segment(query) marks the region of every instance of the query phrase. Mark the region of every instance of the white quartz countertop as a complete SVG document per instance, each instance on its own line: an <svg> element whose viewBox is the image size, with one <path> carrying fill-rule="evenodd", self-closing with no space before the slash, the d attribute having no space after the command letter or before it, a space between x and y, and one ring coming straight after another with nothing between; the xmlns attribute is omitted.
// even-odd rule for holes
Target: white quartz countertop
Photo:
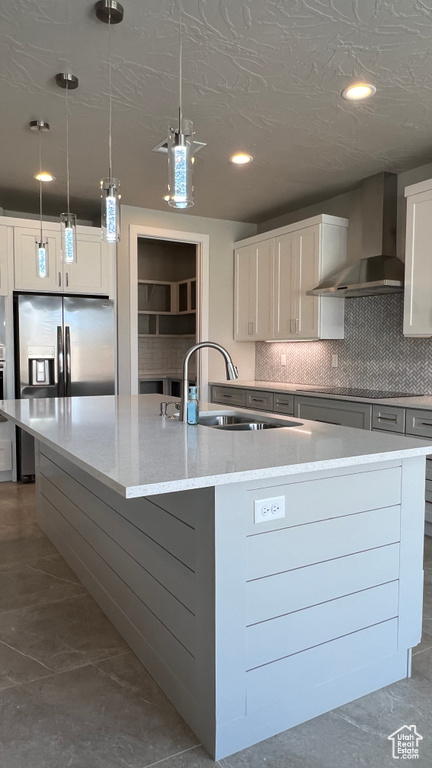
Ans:
<svg viewBox="0 0 432 768"><path fill-rule="evenodd" d="M256 417L297 423L295 427L246 432L225 431L203 426L190 426L175 419L162 419L159 414L160 403L165 397L152 395L61 398L0 401L0 413L97 479L127 498L152 495L249 480L278 477L290 474L369 463L431 453L432 445L416 439L337 426L241 409L237 412L243 416L249 412ZM200 412L227 413L226 406L200 403Z"/></svg>
<svg viewBox="0 0 432 768"><path fill-rule="evenodd" d="M432 410L432 395L418 395L410 397L375 398L367 397L355 397L351 395L346 395L334 394L326 392L318 392L317 389L325 389L327 385L308 385L304 384L271 382L256 380L238 380L225 381L211 381L210 385L236 387L242 389L257 389L263 391L301 395L312 395L316 397L328 398L341 400L391 405L399 407L424 409L428 410ZM398 392L400 388L395 385L393 390ZM377 387L377 389L390 389L386 387Z"/></svg>

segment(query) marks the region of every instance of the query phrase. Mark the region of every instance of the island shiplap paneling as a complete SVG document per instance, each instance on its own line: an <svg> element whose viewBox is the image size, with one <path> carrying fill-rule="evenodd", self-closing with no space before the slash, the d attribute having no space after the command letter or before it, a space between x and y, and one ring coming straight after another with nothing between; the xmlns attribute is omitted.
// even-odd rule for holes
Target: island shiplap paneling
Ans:
<svg viewBox="0 0 432 768"><path fill-rule="evenodd" d="M248 537L247 542L248 563L247 568L247 581L259 578L343 556L397 542L400 540L400 505L374 510L289 528L284 528Z"/></svg>
<svg viewBox="0 0 432 768"><path fill-rule="evenodd" d="M397 579L399 572L399 544L394 544L315 564L308 567L292 570L247 582L247 621L248 625L263 621L304 608Z"/></svg>
<svg viewBox="0 0 432 768"><path fill-rule="evenodd" d="M177 558L172 556L167 558L167 549L133 525L125 526L123 517L93 494L88 492L84 487L67 473L59 470L57 465L45 456L41 454L40 465L42 476L50 480L66 497L72 496L89 517L103 530L109 530L111 537L128 553L145 567L154 578L158 581L193 613L195 600L195 579L194 572ZM142 525L146 518L145 512L142 512ZM193 532L188 528L188 536L193 536ZM194 542L189 542L189 550Z"/></svg>
<svg viewBox="0 0 432 768"><path fill-rule="evenodd" d="M278 523L284 527L292 525L299 525L311 522L353 514L382 507L387 507L399 504L401 488L401 467L396 467L369 473L358 472L343 476L325 478L312 482L297 483L278 487L279 495L285 495L285 503L286 517ZM266 498L268 489L258 490L254 489L251 493L254 499Z"/></svg>
<svg viewBox="0 0 432 768"><path fill-rule="evenodd" d="M152 503L148 498L123 499L119 495L116 499L116 511L137 528L141 530L156 541L165 549L193 570L195 553L194 543L194 529L172 515L163 508ZM52 461L55 466L66 468L64 476L58 478L57 482L65 486L70 476L67 470L67 463L44 448L43 454ZM95 497L99 498L110 507L112 497L104 486L93 479L91 489ZM78 470L76 474L77 479L85 474Z"/></svg>
<svg viewBox="0 0 432 768"><path fill-rule="evenodd" d="M68 523L84 537L87 542L121 578L133 591L146 607L185 648L191 655L195 656L195 616L156 579L125 550L84 512L77 505L73 503L42 475L40 488L42 496L48 500L62 515Z"/></svg>
<svg viewBox="0 0 432 768"><path fill-rule="evenodd" d="M190 689L194 671L194 658L175 638L168 630L163 631L163 625L146 607L134 592L91 546L87 544L83 538L76 530L45 497L41 497L41 507L39 515L41 526L60 550L66 559L85 585L97 600L106 614L113 622L136 653L154 654L165 660L169 659L171 664L164 663L166 667L177 670L175 676L184 690Z"/></svg>
<svg viewBox="0 0 432 768"><path fill-rule="evenodd" d="M286 704L291 699L295 708L296 692L301 688L305 690L312 689L334 679L341 678L348 673L368 666L371 659L382 658L397 653L397 619L392 619L336 639L332 642L323 644L247 672L247 713L262 710L281 700Z"/></svg>
<svg viewBox="0 0 432 768"><path fill-rule="evenodd" d="M299 652L316 645L322 644L383 621L397 617L399 589L397 580L392 582L365 590L266 621L247 627L247 666L248 670Z"/></svg>

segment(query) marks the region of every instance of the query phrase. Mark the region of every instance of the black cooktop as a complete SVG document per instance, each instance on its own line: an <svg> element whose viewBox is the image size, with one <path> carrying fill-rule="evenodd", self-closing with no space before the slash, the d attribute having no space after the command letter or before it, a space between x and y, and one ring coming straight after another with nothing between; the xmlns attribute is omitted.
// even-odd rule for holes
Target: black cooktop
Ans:
<svg viewBox="0 0 432 768"><path fill-rule="evenodd" d="M409 393L384 390L373 390L360 388L338 387L327 387L319 388L317 387L312 389L300 388L296 389L296 391L305 391L317 393L322 393L338 395L343 395L353 397L358 397L378 399L390 398L416 397L420 395Z"/></svg>

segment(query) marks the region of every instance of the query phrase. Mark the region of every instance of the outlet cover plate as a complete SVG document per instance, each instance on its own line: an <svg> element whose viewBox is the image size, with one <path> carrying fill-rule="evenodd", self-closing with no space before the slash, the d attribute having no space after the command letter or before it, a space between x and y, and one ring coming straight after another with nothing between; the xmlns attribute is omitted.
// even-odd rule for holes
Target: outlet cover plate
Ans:
<svg viewBox="0 0 432 768"><path fill-rule="evenodd" d="M254 523L257 524L269 522L285 517L285 499L284 495L279 497L274 497L266 499L254 500Z"/></svg>

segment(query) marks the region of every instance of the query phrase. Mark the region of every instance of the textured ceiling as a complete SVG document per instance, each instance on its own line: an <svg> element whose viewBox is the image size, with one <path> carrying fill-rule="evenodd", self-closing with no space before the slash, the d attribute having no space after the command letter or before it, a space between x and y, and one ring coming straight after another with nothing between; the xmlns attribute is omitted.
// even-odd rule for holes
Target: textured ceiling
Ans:
<svg viewBox="0 0 432 768"><path fill-rule="evenodd" d="M398 172L432 160L432 0L183 0L184 38L184 115L195 122L196 139L207 143L195 163L195 207L187 212L220 218L257 221L355 186L363 178L383 170ZM70 94L70 154L72 211L91 219L98 213L98 180L107 173L108 76L107 57L108 27L96 20L93 3L85 0L0 0L0 99L2 114L0 161L0 205L8 210L37 210L37 184L32 177L38 166L38 139L27 127L32 118L50 122L51 132L43 137L43 164L57 177L54 183L45 186L45 213L58 214L65 205L65 92L55 86L53 78L58 71L71 71L81 79L79 89ZM170 210L162 199L166 189L166 157L150 151L166 135L168 122L178 113L178 2L174 0L124 0L125 20L112 28L114 173L121 179L124 204ZM377 85L376 97L362 104L347 103L340 96L341 89L360 75ZM226 158L239 148L250 152L256 160L250 167L233 167Z"/></svg>

